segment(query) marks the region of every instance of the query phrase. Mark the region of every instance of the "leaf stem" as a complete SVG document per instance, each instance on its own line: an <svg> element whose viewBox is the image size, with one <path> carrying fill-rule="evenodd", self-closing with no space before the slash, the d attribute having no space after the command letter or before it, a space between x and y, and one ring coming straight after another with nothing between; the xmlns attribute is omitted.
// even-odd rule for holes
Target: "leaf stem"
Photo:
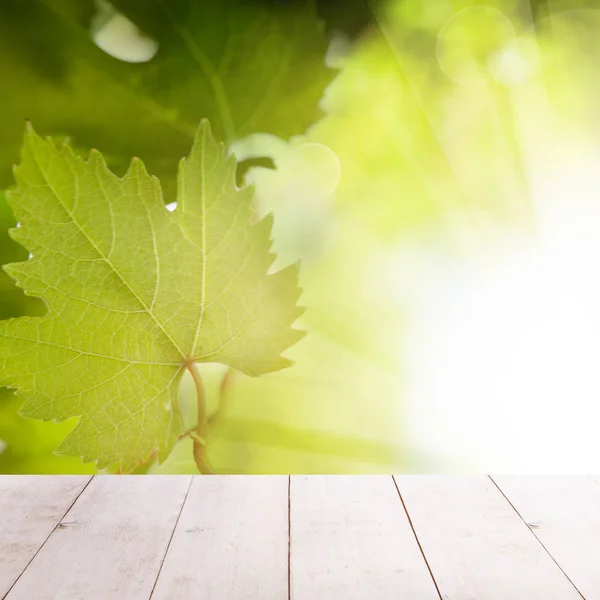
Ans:
<svg viewBox="0 0 600 600"><path fill-rule="evenodd" d="M192 361L187 361L185 365L192 377L196 388L197 396L198 424L193 432L190 436L193 440L193 453L196 464L201 474L212 474L213 470L208 462L206 455L206 438L207 430L206 407L206 401L203 383L197 364Z"/></svg>
<svg viewBox="0 0 600 600"><path fill-rule="evenodd" d="M235 373L234 369L228 368L222 380L219 390L219 402L216 411L212 414L208 420L208 425L213 426L216 422L222 418L226 408L229 391L232 386Z"/></svg>

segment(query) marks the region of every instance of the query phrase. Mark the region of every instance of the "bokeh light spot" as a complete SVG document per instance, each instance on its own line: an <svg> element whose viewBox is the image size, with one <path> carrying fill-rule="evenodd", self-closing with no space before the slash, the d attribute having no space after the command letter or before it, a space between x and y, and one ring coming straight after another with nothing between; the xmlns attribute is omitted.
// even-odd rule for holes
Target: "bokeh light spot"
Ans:
<svg viewBox="0 0 600 600"><path fill-rule="evenodd" d="M125 62L136 63L142 63L150 61L156 54L158 50L158 42L142 32L133 22L117 11L107 2L99 2L98 11L92 24L92 39L99 48L111 56Z"/></svg>
<svg viewBox="0 0 600 600"><path fill-rule="evenodd" d="M483 5L464 9L456 13L448 19L440 31L437 42L437 56L440 67L448 77L460 85L471 86L486 85L493 77L493 66L499 53L504 52L516 42L515 30L507 17L498 10Z"/></svg>
<svg viewBox="0 0 600 600"><path fill-rule="evenodd" d="M509 87L521 84L530 79L539 66L539 55L535 43L531 40L524 39L511 44L500 51L490 59L490 66L495 80Z"/></svg>
<svg viewBox="0 0 600 600"><path fill-rule="evenodd" d="M332 195L338 185L341 174L341 169L338 157L329 147L317 142L309 142L296 147L282 157L278 162L278 166L285 175L286 187L293 192L296 197L320 200L325 199Z"/></svg>

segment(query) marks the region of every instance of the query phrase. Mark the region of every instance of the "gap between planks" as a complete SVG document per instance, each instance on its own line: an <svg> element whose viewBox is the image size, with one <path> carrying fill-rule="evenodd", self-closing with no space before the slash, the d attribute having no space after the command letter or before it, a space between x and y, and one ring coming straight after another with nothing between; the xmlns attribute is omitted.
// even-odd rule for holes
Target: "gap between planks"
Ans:
<svg viewBox="0 0 600 600"><path fill-rule="evenodd" d="M598 556L600 556L600 487L595 476L576 475L550 476L493 475L491 477L540 543L556 561L583 597L589 600L600 600L600 571L598 567Z"/></svg>
<svg viewBox="0 0 600 600"><path fill-rule="evenodd" d="M148 600L167 546L173 531L192 477L162 476L98 476L93 478L52 532L6 597L9 600L60 600L64 599L99 600Z"/></svg>
<svg viewBox="0 0 600 600"><path fill-rule="evenodd" d="M194 479L190 479L190 481L180 510L174 525L173 530L170 537L158 569L155 580L150 593L149 600L152 600L153 595L165 561L167 555L171 547L174 535L178 525L192 485Z"/></svg>
<svg viewBox="0 0 600 600"><path fill-rule="evenodd" d="M411 518L399 488L395 477L393 477L393 481L401 503L407 518L417 544L432 580L440 600L443 600L439 588L424 551L419 539L418 535L415 529Z"/></svg>
<svg viewBox="0 0 600 600"><path fill-rule="evenodd" d="M541 545L507 500L487 476L471 476L402 475L394 477L438 588L444 600L463 600L467 598L477 598L481 600L582 600L579 592Z"/></svg>
<svg viewBox="0 0 600 600"><path fill-rule="evenodd" d="M394 600L402 598L425 600L436 600L440 598L402 506L394 481L390 475L339 475L333 476L313 475L309 476L292 476L291 484L291 600L336 600L341 597L347 600Z"/></svg>
<svg viewBox="0 0 600 600"><path fill-rule="evenodd" d="M563 568L542 541L536 534L534 530L534 525L527 522L498 484L495 478L489 475L489 478L517 515L529 530L544 550L572 585L583 600L585 600L584 596Z"/></svg>
<svg viewBox="0 0 600 600"><path fill-rule="evenodd" d="M6 526L7 513L11 527L22 517L27 521L32 521L28 531L24 531L25 539L13 542L11 547L10 538L19 536L21 532L8 531L0 535L0 567L4 567L2 559L8 558L12 568L0 568L0 593L3 600L5 599L31 564L92 480L93 476L65 476L43 477L42 486L36 484L40 481L39 476L21 475L1 476L4 481L14 483L15 498L8 494L8 505L3 507L3 521L2 525ZM39 541L35 541L37 531L34 529L37 519L46 519L57 522L45 531L41 528ZM14 511L22 511L24 503L26 509L32 507L28 503L37 502L44 501L34 512L33 520L29 514L10 514ZM31 489L25 489L21 484L35 481L36 496L32 496ZM61 498L55 499L56 491L67 494L64 505ZM0 505L7 502L3 497ZM6 548L6 537L9 541ZM26 528L24 522L21 527ZM44 515L44 510L49 511ZM19 558L19 553L24 555Z"/></svg>
<svg viewBox="0 0 600 600"><path fill-rule="evenodd" d="M288 597L289 575L288 563L289 543L289 478L285 476L196 476L194 480L157 580L152 600L206 600L210 599L229 600L282 600Z"/></svg>

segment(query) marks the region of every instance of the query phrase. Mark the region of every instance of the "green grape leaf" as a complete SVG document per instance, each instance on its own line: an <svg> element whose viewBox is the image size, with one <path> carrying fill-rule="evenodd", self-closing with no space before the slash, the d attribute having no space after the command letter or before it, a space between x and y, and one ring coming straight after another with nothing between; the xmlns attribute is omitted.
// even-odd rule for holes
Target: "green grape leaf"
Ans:
<svg viewBox="0 0 600 600"><path fill-rule="evenodd" d="M56 456L52 451L73 428L74 423L70 419L59 424L37 420L25 420L17 412L23 400L4 389L0 389L0 474L35 474L94 473L94 468L92 464L83 464L78 457L70 456Z"/></svg>
<svg viewBox="0 0 600 600"><path fill-rule="evenodd" d="M298 306L297 265L268 275L274 257L270 252L271 217L250 225L252 190L235 187L236 161L214 140L207 121L201 122L190 156L179 164L177 207L172 213L164 205L159 180L149 175L140 159L134 159L122 180L109 171L100 152L92 151L87 162L76 155L67 143L59 147L50 139L43 140L28 127L20 165L14 170L18 187L7 196L20 226L10 232L13 238L31 253L30 259L4 268L29 295L42 298L49 309L44 317L23 317L0 322L0 385L13 388L28 399L21 411L24 416L46 420L81 416L78 424L57 451L97 462L98 469L116 461L128 472L154 453L164 461L184 427L176 393L184 370L193 362L219 362L253 376L284 368L291 363L280 355L304 335L290 326L303 311Z"/></svg>
<svg viewBox="0 0 600 600"><path fill-rule="evenodd" d="M218 138L228 142L254 132L266 132L285 138L302 133L322 115L318 103L335 73L324 65L328 41L312 0L218 0L121 0L112 2L88 0L3 0L0 4L0 68L6 79L18 81L9 94L0 95L0 188L10 182L10 168L17 159L24 119L32 119L39 131L54 136L68 136L77 148L99 147L111 168L122 175L132 156L141 156L150 171L159 177L168 196L176 187L169 179L176 170L176 161L187 152L199 121L208 118ZM156 53L144 62L128 62L108 53L109 46L121 51L133 42L127 38L136 27L157 42Z"/></svg>

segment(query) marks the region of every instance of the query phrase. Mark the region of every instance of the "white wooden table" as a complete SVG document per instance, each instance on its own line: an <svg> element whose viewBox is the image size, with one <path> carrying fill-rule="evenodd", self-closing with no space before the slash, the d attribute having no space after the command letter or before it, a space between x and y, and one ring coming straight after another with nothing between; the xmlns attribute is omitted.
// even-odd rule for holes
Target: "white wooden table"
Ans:
<svg viewBox="0 0 600 600"><path fill-rule="evenodd" d="M0 481L0 597L9 600L283 600L430 600L541 600L600 599L600 477L446 476L99 476L1 476Z"/></svg>

